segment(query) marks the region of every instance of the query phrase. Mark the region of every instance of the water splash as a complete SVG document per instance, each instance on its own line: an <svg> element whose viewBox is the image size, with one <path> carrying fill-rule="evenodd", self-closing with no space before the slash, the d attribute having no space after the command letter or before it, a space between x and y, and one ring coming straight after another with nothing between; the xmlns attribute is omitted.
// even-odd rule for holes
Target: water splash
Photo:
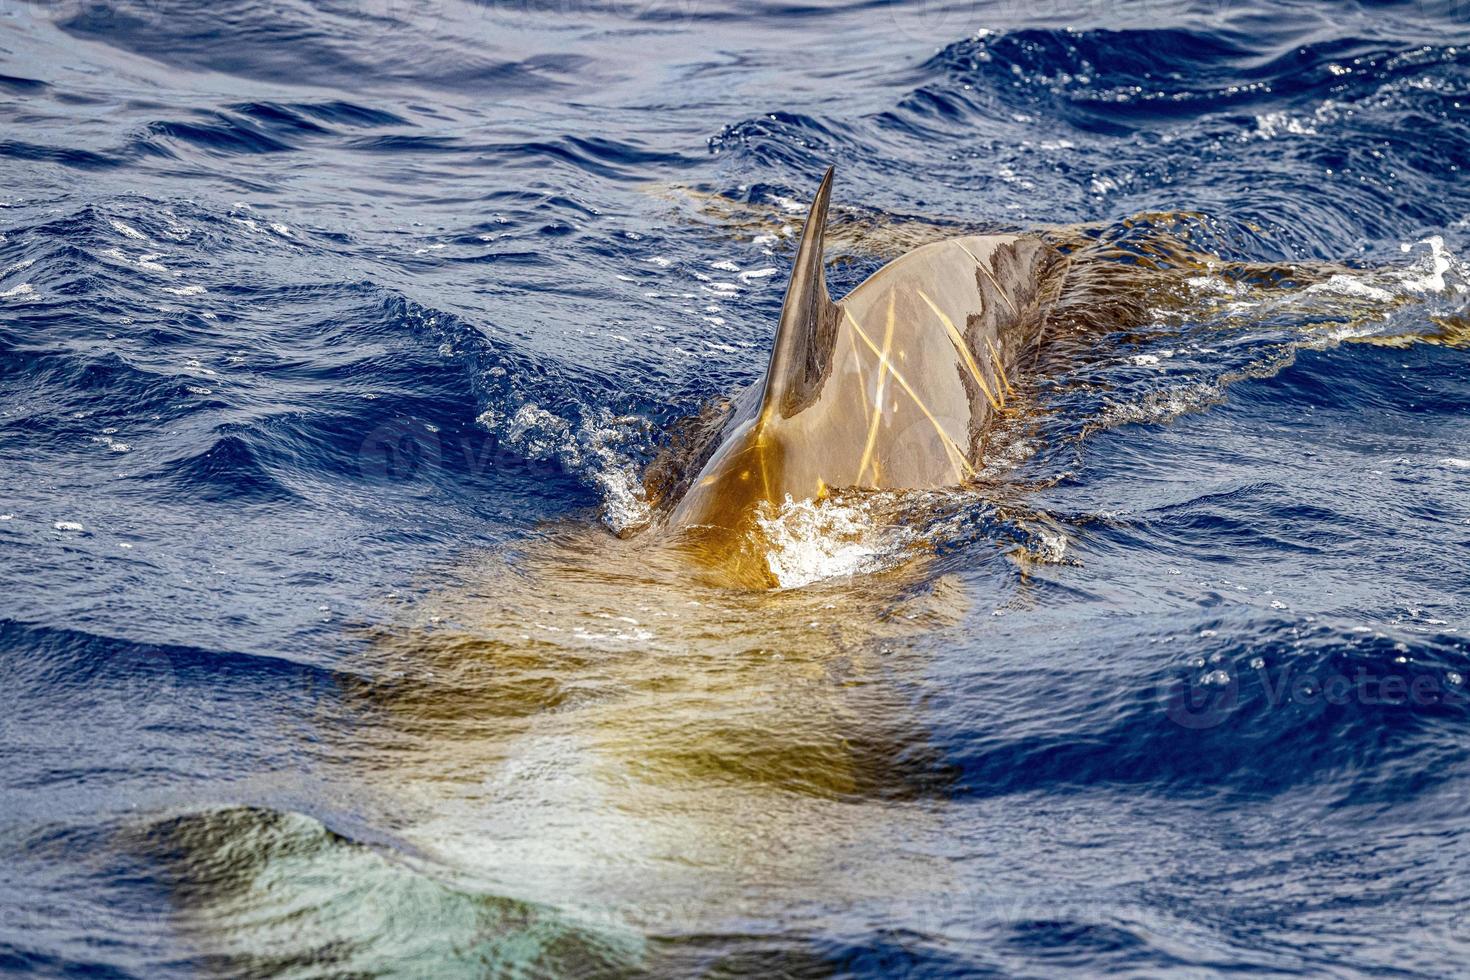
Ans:
<svg viewBox="0 0 1470 980"><path fill-rule="evenodd" d="M918 535L911 528L888 520L881 505L892 495L870 494L797 501L788 495L778 507L765 503L755 519L767 545L765 557L770 572L780 589L793 589L828 580L878 572L895 566L910 556Z"/></svg>
<svg viewBox="0 0 1470 980"><path fill-rule="evenodd" d="M490 407L481 413L476 421L501 439L501 445L533 461L553 462L584 481L599 493L602 523L621 536L648 524L651 510L642 483L638 451L650 438L650 422L633 416L617 416L602 406L575 406L579 417L575 423L530 401L507 413Z"/></svg>

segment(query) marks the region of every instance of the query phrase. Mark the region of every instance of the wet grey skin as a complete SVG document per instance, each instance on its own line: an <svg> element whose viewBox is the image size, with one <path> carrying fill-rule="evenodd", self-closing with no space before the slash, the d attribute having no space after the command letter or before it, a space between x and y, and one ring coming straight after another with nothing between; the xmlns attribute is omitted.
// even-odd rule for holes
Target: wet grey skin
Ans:
<svg viewBox="0 0 1470 980"><path fill-rule="evenodd" d="M669 514L670 529L716 539L748 530L761 505L815 499L841 488L924 489L963 484L978 472L986 427L1014 401L1013 378L1031 364L1066 273L1066 259L1040 238L1012 235L969 236L926 244L884 266L838 302L830 299L823 273L823 239L833 174L828 168L806 220L765 377L737 396L712 451Z"/></svg>

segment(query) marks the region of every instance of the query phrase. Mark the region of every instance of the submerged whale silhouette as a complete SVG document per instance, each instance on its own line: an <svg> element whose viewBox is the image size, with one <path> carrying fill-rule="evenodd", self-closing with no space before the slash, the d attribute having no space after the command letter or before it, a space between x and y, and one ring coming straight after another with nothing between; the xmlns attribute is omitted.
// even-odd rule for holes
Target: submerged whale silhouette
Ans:
<svg viewBox="0 0 1470 980"><path fill-rule="evenodd" d="M707 441L706 458L669 514L668 525L678 531L741 533L763 505L822 498L835 488L922 489L962 484L977 474L988 425L1014 395L1010 378L1038 348L1050 306L1058 299L1068 260L1041 238L1017 235L968 236L924 245L887 264L838 302L830 299L823 274L823 241L834 169L827 169L804 226L765 378L737 396L716 436Z"/></svg>

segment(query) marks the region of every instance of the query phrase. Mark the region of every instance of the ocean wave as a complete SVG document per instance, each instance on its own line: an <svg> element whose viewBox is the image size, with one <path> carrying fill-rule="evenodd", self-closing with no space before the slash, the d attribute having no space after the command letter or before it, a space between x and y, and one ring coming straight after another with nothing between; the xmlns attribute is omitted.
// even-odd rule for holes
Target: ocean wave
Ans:
<svg viewBox="0 0 1470 980"><path fill-rule="evenodd" d="M1026 700L1039 714L1024 730L953 732L949 737L967 745L954 760L963 770L958 792L988 796L1122 782L1156 793L1187 791L1261 798L1303 787L1355 805L1422 792L1449 778L1448 763L1462 753L1453 747L1456 732L1470 719L1470 697L1463 692L1464 656L1457 646L1425 639L1352 632L1344 625L1282 621L1269 616L1242 623L1237 615L1232 630L1213 629L1180 661L1147 674L1049 685L1045 695L1034 689L1035 677L1020 672L956 694L970 702L974 712L1013 698ZM1374 786L1365 776L1394 758L1400 746L1421 756L1413 777Z"/></svg>
<svg viewBox="0 0 1470 980"><path fill-rule="evenodd" d="M0 874L0 962L30 973L775 973L1454 972L1466 877L1464 812L1466 456L1467 31L1455 3L1070 3L1042 12L1017 3L523 1L87 2L12 5L2 18L5 187L0 188L0 549L9 619L0 624L9 874ZM807 197L828 164L838 165L829 281L837 294L914 245L975 230L1040 231L1084 258L1165 273L1127 329L1063 335L991 442L975 485L933 494L843 494L767 510L760 556L782 588L738 591L702 581L695 557L629 532L649 517L640 477L673 421L760 379Z"/></svg>

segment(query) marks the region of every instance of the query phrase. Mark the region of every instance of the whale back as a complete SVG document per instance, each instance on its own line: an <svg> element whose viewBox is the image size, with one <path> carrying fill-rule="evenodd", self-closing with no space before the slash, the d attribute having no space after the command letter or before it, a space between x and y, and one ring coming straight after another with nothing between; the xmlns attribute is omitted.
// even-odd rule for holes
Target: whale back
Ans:
<svg viewBox="0 0 1470 980"><path fill-rule="evenodd" d="M717 446L671 514L673 526L740 529L763 502L818 498L836 488L936 488L964 483L977 473L986 427L1013 397L1013 378L1044 332L1046 310L1059 291L1066 260L1040 239L1014 235L970 236L924 245L884 266L837 303L828 297L821 269L822 236L832 171L828 171L805 226L767 373L761 383L739 396Z"/></svg>

